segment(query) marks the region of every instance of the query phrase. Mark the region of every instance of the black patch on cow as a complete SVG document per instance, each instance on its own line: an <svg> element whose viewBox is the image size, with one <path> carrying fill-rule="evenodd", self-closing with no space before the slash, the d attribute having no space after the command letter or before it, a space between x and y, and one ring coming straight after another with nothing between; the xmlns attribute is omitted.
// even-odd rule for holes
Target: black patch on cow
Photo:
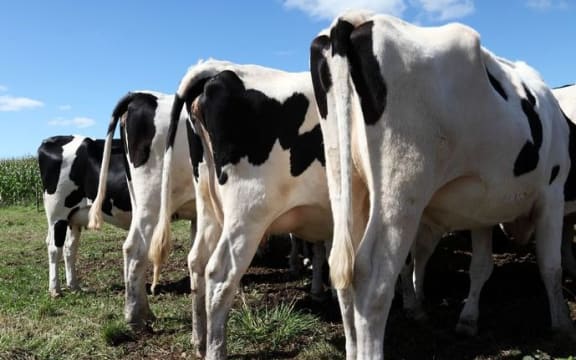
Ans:
<svg viewBox="0 0 576 360"><path fill-rule="evenodd" d="M527 97L527 99L530 105L532 105L532 107L535 107L536 103L536 100L534 96L531 91L527 88L525 84L523 84L523 87Z"/></svg>
<svg viewBox="0 0 576 360"><path fill-rule="evenodd" d="M508 101L508 96L502 86L500 82L489 72L487 68L486 67L486 72L488 76L490 83L492 86L504 100Z"/></svg>
<svg viewBox="0 0 576 360"><path fill-rule="evenodd" d="M354 29L354 26L350 23L341 19L339 19L336 25L332 27L330 32L330 36L332 48L332 56L339 55L343 57L347 56L349 50L350 42L350 35Z"/></svg>
<svg viewBox="0 0 576 360"><path fill-rule="evenodd" d="M70 171L70 180L78 187L66 197L64 205L69 208L75 207L79 203L85 198L94 200L97 194L99 177L103 154L104 140L94 140L86 138L78 148ZM116 207L125 211L131 211L131 205L126 178L126 174L124 164L124 153L121 142L115 139L112 143L111 154L107 180L107 187L102 209L105 213L111 216L112 201Z"/></svg>
<svg viewBox="0 0 576 360"><path fill-rule="evenodd" d="M227 181L228 180L228 176L226 172L222 170L218 178L218 181L220 185L224 185Z"/></svg>
<svg viewBox="0 0 576 360"><path fill-rule="evenodd" d="M567 84L560 86L552 88L554 89L554 90L563 88L570 87L576 85L576 84L572 83L573 84Z"/></svg>
<svg viewBox="0 0 576 360"><path fill-rule="evenodd" d="M68 221L64 220L58 220L54 225L54 242L57 247L61 247L64 245L66 238L68 223Z"/></svg>
<svg viewBox="0 0 576 360"><path fill-rule="evenodd" d="M168 131L168 141L166 145L166 151L171 148L174 144L182 107L186 104L188 110L195 98L201 94L204 88L205 83L211 78L209 77L195 79L188 84L184 92L182 97L176 94L174 99L170 117L170 123Z"/></svg>
<svg viewBox="0 0 576 360"><path fill-rule="evenodd" d="M128 105L127 110L126 128L125 129L128 140L128 151L131 161L136 168L146 163L149 157L151 149L151 143L156 131L154 122L157 106L157 97L151 94L145 93L135 93L131 101Z"/></svg>
<svg viewBox="0 0 576 360"><path fill-rule="evenodd" d="M110 134L114 132L117 125L118 120L123 114L127 112L129 105L132 101L139 93L129 92L119 100L113 110L112 115L112 119L109 125L108 129L107 134Z"/></svg>
<svg viewBox="0 0 576 360"><path fill-rule="evenodd" d="M176 94L172 105L170 123L168 131L168 140L166 144L166 151L167 151L174 146L176 135L178 124L180 117L181 112L185 102L183 98Z"/></svg>
<svg viewBox="0 0 576 360"><path fill-rule="evenodd" d="M373 125L379 120L385 110L387 98L387 86L381 74L379 63L373 51L373 22L369 21L361 25L352 32L351 37L351 48L348 55L352 80L359 96L365 123L368 125Z"/></svg>
<svg viewBox="0 0 576 360"><path fill-rule="evenodd" d="M37 150L39 166L43 189L47 194L54 194L57 188L63 159L63 146L67 144L73 140L74 136L54 136L44 140Z"/></svg>
<svg viewBox="0 0 576 360"><path fill-rule="evenodd" d="M217 175L220 180L222 167L228 164L237 164L241 158L246 157L249 163L256 166L263 164L268 158L277 139L284 150L290 150L291 164L297 164L291 167L291 175L296 176L300 175L315 158L323 162L323 152L321 139L318 147L309 147L308 135L312 138L319 135L297 134L304 121L309 102L305 95L295 92L282 103L257 90L245 88L241 79L233 71L223 71L207 82L203 93L200 98L201 119L209 134L213 149ZM305 158L300 155L304 152L302 148L309 150Z"/></svg>
<svg viewBox="0 0 576 360"><path fill-rule="evenodd" d="M65 206L69 208L73 208L83 200L86 196L84 189L89 155L88 148L94 141L92 139L86 138L78 148L77 148L73 162L71 167L69 176L71 181L78 187L70 193L65 199ZM91 180L98 183L98 176ZM99 156L99 163L102 159L102 151Z"/></svg>
<svg viewBox="0 0 576 360"><path fill-rule="evenodd" d="M199 172L198 170L199 164L202 160L203 154L203 149L201 140L199 136L195 133L193 129L190 121L188 120L186 124L187 135L189 148L189 155L191 160L193 171L194 176L197 180L199 176Z"/></svg>
<svg viewBox="0 0 576 360"><path fill-rule="evenodd" d="M534 96L525 85L523 85L527 98L521 100L521 107L528 120L532 137L532 141L527 141L521 150L514 164L514 176L520 176L533 170L537 167L539 160L539 150L543 142L542 125L539 116L535 109L536 101Z"/></svg>
<svg viewBox="0 0 576 360"><path fill-rule="evenodd" d="M539 159L539 155L538 150L532 142L527 141L522 148L515 162L514 167L514 175L517 177L527 173L535 169L537 166Z"/></svg>
<svg viewBox="0 0 576 360"><path fill-rule="evenodd" d="M330 40L325 34L314 39L310 48L310 62L311 74L314 91L319 113L322 119L326 119L328 111L326 94L329 92L332 85L332 81L330 71L326 59L322 53L330 46Z"/></svg>
<svg viewBox="0 0 576 360"><path fill-rule="evenodd" d="M108 171L106 192L104 201L102 207L103 212L112 216L112 206L124 211L131 211L131 201L128 190L126 170L126 159L124 151L124 146L120 140L113 140ZM102 140L96 140L88 147L89 159L86 170L87 174L94 174L89 179L88 175L84 181L86 194L89 199L95 199L98 188L98 180L100 173L104 143Z"/></svg>
<svg viewBox="0 0 576 360"><path fill-rule="evenodd" d="M410 251L407 256L405 260L405 266L411 265L412 261L413 261L413 257L411 251Z"/></svg>
<svg viewBox="0 0 576 360"><path fill-rule="evenodd" d="M555 180L559 172L560 168L560 166L558 165L556 165L552 168L549 182L549 186Z"/></svg>
<svg viewBox="0 0 576 360"><path fill-rule="evenodd" d="M323 149L323 140L320 125L318 124L310 131L296 137L291 147L291 158L290 156L291 173L293 176L297 176L301 174L312 164L314 160L318 160L324 168L325 164L325 159Z"/></svg>
<svg viewBox="0 0 576 360"><path fill-rule="evenodd" d="M576 200L576 125L563 113L565 119L568 125L569 129L569 148L568 148L571 164L566 181L564 187L564 197L565 201L572 201Z"/></svg>
<svg viewBox="0 0 576 360"><path fill-rule="evenodd" d="M120 138L121 144L123 151L122 162L123 162L127 180L131 183L132 178L131 177L130 167L127 155L128 154L127 141L125 134L124 128L125 127L121 125Z"/></svg>

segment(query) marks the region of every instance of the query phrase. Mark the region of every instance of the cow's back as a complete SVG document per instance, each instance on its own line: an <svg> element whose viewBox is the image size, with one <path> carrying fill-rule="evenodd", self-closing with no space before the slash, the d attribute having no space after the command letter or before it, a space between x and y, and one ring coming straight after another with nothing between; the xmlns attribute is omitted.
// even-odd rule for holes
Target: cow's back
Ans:
<svg viewBox="0 0 576 360"><path fill-rule="evenodd" d="M379 102L384 104L377 115L373 117L360 102L364 122L381 130L367 131L367 142L382 142L383 135L404 140L407 154L414 153L424 154L423 163L435 164L432 190L433 194L428 213L433 222L457 208L458 214L454 213L438 222L447 230L494 223L501 219L512 219L519 213L528 213L541 188L555 173L554 166L559 166L561 174L567 171L568 129L551 92L536 72L524 63L512 62L498 58L480 45L479 36L473 29L458 23L432 28L418 27L385 15L380 15L359 27L358 44L373 42L373 46L356 47L363 59L373 57L380 80L386 90ZM388 150L386 141L380 153L372 156L391 162L402 160L386 154ZM362 80L354 82L357 89L362 89ZM361 52L371 48L375 53Z"/></svg>
<svg viewBox="0 0 576 360"><path fill-rule="evenodd" d="M310 206L323 209L324 225L315 225L313 231L298 234L309 240L323 240L330 236L331 226L321 133L311 81L309 73L291 73L255 66L239 66L219 73L207 82L199 101L214 154L216 176L220 191L223 211L238 211L237 198L231 194L253 187L255 199L250 206L259 207L263 215L273 211L276 219L271 225L269 231L273 233L293 232L296 222L302 222L302 229L321 218L317 213L312 215L307 212Z"/></svg>

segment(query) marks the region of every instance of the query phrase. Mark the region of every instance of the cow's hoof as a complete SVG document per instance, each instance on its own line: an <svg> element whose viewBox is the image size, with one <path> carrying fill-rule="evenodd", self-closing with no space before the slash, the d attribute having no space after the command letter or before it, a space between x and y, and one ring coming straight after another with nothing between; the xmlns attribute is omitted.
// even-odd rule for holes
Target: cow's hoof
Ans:
<svg viewBox="0 0 576 360"><path fill-rule="evenodd" d="M198 343L201 342L193 337L191 339L191 343L194 350L195 358L200 359L204 359L206 355L206 346Z"/></svg>
<svg viewBox="0 0 576 360"><path fill-rule="evenodd" d="M150 311L148 311L145 316L138 319L127 319L127 323L132 330L136 332L153 332L152 325L156 319L155 315Z"/></svg>
<svg viewBox="0 0 576 360"><path fill-rule="evenodd" d="M569 323L563 324L560 326L555 326L551 327L551 331L559 336L563 336L572 337L576 340L576 331L572 323L571 322Z"/></svg>
<svg viewBox="0 0 576 360"><path fill-rule="evenodd" d="M58 298L62 296L62 293L60 289L50 289L49 292L51 297L54 298Z"/></svg>
<svg viewBox="0 0 576 360"><path fill-rule="evenodd" d="M407 308L405 310L406 317L412 320L419 322L424 322L428 320L428 317L426 313L422 308L418 306L419 307Z"/></svg>
<svg viewBox="0 0 576 360"><path fill-rule="evenodd" d="M322 302L326 301L328 297L324 291L319 291L321 292L311 292L310 295L311 299L315 302L321 303Z"/></svg>
<svg viewBox="0 0 576 360"><path fill-rule="evenodd" d="M68 285L69 290L73 292L81 292L84 290L79 286L81 285L76 284L74 285Z"/></svg>
<svg viewBox="0 0 576 360"><path fill-rule="evenodd" d="M478 331L478 329L477 322L473 320L460 320L457 325L455 329L456 333L462 335L470 337L473 337L477 335Z"/></svg>
<svg viewBox="0 0 576 360"><path fill-rule="evenodd" d="M128 325L133 332L137 334L140 334L153 333L153 329L151 320L150 322L146 321L148 322L129 322Z"/></svg>

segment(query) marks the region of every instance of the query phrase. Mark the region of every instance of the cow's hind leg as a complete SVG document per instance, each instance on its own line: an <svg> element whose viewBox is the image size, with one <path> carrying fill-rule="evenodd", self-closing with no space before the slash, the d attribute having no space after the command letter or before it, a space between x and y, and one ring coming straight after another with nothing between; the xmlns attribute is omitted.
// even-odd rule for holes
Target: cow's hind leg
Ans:
<svg viewBox="0 0 576 360"><path fill-rule="evenodd" d="M395 210L388 206L389 217L383 219L378 215L384 213L377 208L372 209L364 237L358 249L354 270L354 295L355 313L354 317L357 341L357 359L382 359L385 328L397 278L416 235L420 219L420 212L408 212L392 214Z"/></svg>
<svg viewBox="0 0 576 360"><path fill-rule="evenodd" d="M338 300L341 313L346 343L345 347L346 351L346 360L356 360L357 348L356 346L357 342L354 317L354 306L353 293L351 287L344 289L338 289L337 292Z"/></svg>
<svg viewBox="0 0 576 360"><path fill-rule="evenodd" d="M198 216L198 227L192 248L188 255L188 265L190 273L191 285L192 317L192 336L191 341L195 349L197 357L202 358L206 355L207 319L206 314L206 293L205 270L208 262L218 241L221 231L219 225L215 222L213 217Z"/></svg>
<svg viewBox="0 0 576 360"><path fill-rule="evenodd" d="M265 228L261 224L253 223L228 229L224 228L215 250L208 263L206 270L206 305L208 321L207 342L207 359L226 359L226 323L229 311L236 291L239 285L240 279L247 269L256 252L259 242L263 237Z"/></svg>
<svg viewBox="0 0 576 360"><path fill-rule="evenodd" d="M574 215L565 217L563 226L562 243L562 263L563 273L569 276L574 279L576 279L576 258L575 260L572 244L575 233L574 228Z"/></svg>
<svg viewBox="0 0 576 360"><path fill-rule="evenodd" d="M148 328L151 322L156 319L150 308L145 288L146 272L149 263L147 255L150 241L153 229L149 224L155 224L157 219L150 219L144 215L134 214L129 232L123 246L125 291L125 318L128 324L133 328L139 330Z"/></svg>
<svg viewBox="0 0 576 360"><path fill-rule="evenodd" d="M80 290L76 269L76 262L77 254L80 240L81 230L81 226L71 225L68 230L67 235L67 239L64 246L64 257L66 272L67 285L69 289L76 291Z"/></svg>
<svg viewBox="0 0 576 360"><path fill-rule="evenodd" d="M323 267L325 262L326 256L325 246L322 242L318 242L313 244L312 267L312 276L311 293L311 297L315 300L320 301L324 299L323 274Z"/></svg>
<svg viewBox="0 0 576 360"><path fill-rule="evenodd" d="M52 297L57 297L61 295L61 291L58 270L58 263L62 256L62 248L66 240L67 232L68 222L64 220L59 220L54 223L49 225L48 234L46 238L49 262L49 292Z"/></svg>
<svg viewBox="0 0 576 360"><path fill-rule="evenodd" d="M300 258L302 253L303 247L303 240L297 237L292 234L289 234L291 246L289 257L289 269L292 274L296 275L300 275L303 269L303 264Z"/></svg>
<svg viewBox="0 0 576 360"><path fill-rule="evenodd" d="M492 231L490 227L471 231L472 253L472 257L469 271L470 281L470 287L468 296L464 307L460 314L459 320L456 328L456 332L470 336L476 335L478 330L477 322L479 315L479 303L481 290L493 271L492 245L492 241L491 237Z"/></svg>
<svg viewBox="0 0 576 360"><path fill-rule="evenodd" d="M441 234L433 232L429 226L421 224L418 230L417 236L412 246L410 255L407 257L407 261L402 270L400 279L403 296L403 307L407 316L416 320L423 320L427 317L423 307L424 292L423 290L426 266L429 260L441 238Z"/></svg>
<svg viewBox="0 0 576 360"><path fill-rule="evenodd" d="M562 193L559 191L555 193L549 193L539 212L536 223L536 248L537 260L541 277L547 293L550 310L551 325L552 329L567 332L573 332L573 327L568 308L563 296L562 287L561 248L562 235L563 207L557 205L563 203L557 199L562 197ZM556 201L552 201L553 196Z"/></svg>

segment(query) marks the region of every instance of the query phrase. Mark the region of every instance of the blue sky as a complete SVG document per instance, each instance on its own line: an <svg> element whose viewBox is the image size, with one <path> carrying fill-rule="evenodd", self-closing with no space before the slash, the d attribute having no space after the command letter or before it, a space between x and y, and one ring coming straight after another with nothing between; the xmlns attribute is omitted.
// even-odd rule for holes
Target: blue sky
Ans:
<svg viewBox="0 0 576 360"><path fill-rule="evenodd" d="M72 1L17 0L0 3L0 125L0 159L34 154L42 139L54 135L79 134L100 138L104 137L111 112L118 99L130 90L148 89L173 93L187 68L199 60L211 57L241 63L253 63L293 71L308 70L308 51L311 40L322 29L328 26L334 16L346 7L360 7L393 14L420 25L437 25L457 20L473 27L481 34L483 44L498 55L514 60L523 60L537 69L551 87L576 82L576 0L292 0L196 1L172 0L168 1L130 0Z"/></svg>

